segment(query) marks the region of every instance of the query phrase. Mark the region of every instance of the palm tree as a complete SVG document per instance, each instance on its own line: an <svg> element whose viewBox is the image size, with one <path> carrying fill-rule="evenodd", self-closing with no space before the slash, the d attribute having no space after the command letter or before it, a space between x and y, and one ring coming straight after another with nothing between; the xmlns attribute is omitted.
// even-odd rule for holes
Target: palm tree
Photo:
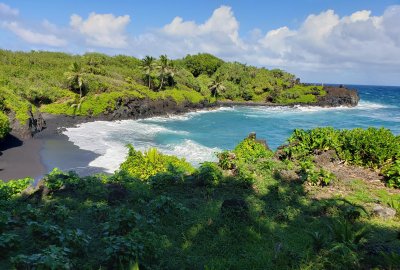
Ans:
<svg viewBox="0 0 400 270"><path fill-rule="evenodd" d="M159 63L160 63L158 67L160 80L160 85L159 90L161 90L164 85L164 81L166 77L171 76L173 77L174 75L173 67L171 63L171 62L166 55L161 55L159 59Z"/></svg>
<svg viewBox="0 0 400 270"><path fill-rule="evenodd" d="M71 88L75 88L77 85L79 88L79 96L81 100L83 96L82 87L84 85L83 76L83 70L81 66L81 65L76 62L74 62L70 65L69 70L69 71L65 73L69 82L70 82L70 86Z"/></svg>
<svg viewBox="0 0 400 270"><path fill-rule="evenodd" d="M209 86L211 93L216 99L218 95L220 95L224 90L225 92L226 87L222 84L222 81L220 77L218 75Z"/></svg>
<svg viewBox="0 0 400 270"><path fill-rule="evenodd" d="M149 56L144 56L146 57L142 59L142 67L145 72L148 82L148 86L150 90L151 88L151 73L153 72L154 68L155 60L157 60L153 57Z"/></svg>

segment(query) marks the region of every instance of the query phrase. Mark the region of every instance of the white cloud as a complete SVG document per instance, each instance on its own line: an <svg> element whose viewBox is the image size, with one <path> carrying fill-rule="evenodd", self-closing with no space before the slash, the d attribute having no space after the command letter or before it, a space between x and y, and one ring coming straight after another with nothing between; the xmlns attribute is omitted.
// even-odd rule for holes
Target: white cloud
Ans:
<svg viewBox="0 0 400 270"><path fill-rule="evenodd" d="M66 45L67 44L66 40L59 38L55 35L51 34L46 34L33 31L25 28L20 25L16 22L5 22L4 21L3 26L25 41L32 44L42 45L56 47L61 47Z"/></svg>
<svg viewBox="0 0 400 270"><path fill-rule="evenodd" d="M166 25L157 33L151 33L157 36L156 39L162 38L173 47L172 43L178 43L182 51L187 51L184 53L190 53L196 51L205 51L216 54L225 54L234 53L235 51L245 49L245 45L239 36L239 23L235 17L231 8L227 6L221 6L214 11L210 18L200 25L193 21L185 21L180 17L175 17L172 22Z"/></svg>
<svg viewBox="0 0 400 270"><path fill-rule="evenodd" d="M284 68L299 75L306 74L318 74L311 78L306 76L306 80L316 81L320 78L327 78L334 73L335 81L339 81L341 75L345 80L350 73L353 77L371 79L371 74L378 74L382 77L393 78L393 74L397 74L400 69L400 5L388 7L383 14L377 15L368 10L360 10L346 16L340 16L333 10L328 10L315 14L310 14L296 29L283 26L266 32L262 30L268 24L268 17L265 25L258 25L256 29L243 36L239 35L240 25L230 6L221 6L213 11L209 18L202 22L197 22L177 16L168 24L136 36L128 36L126 29L131 19L129 15L120 16L92 13L86 19L73 13L68 27L55 25L45 20L39 25L27 27L18 19L19 11L0 3L0 24L14 33L28 43L67 48L73 51L82 52L89 50L98 50L105 52L132 54L137 56L166 54L173 58L201 52L208 52L230 61L239 61L255 65ZM400 78L395 76L396 83L400 85Z"/></svg>
<svg viewBox="0 0 400 270"><path fill-rule="evenodd" d="M0 3L0 19L4 18L15 17L19 15L19 10L17 9L12 8L9 6L3 3Z"/></svg>
<svg viewBox="0 0 400 270"><path fill-rule="evenodd" d="M70 26L75 30L82 34L85 38L88 44L94 46L110 48L125 48L128 44L128 38L125 33L125 29L131 20L129 15L115 17L113 14L101 14L91 13L87 19L85 20L81 17L79 15L73 14L70 19Z"/></svg>

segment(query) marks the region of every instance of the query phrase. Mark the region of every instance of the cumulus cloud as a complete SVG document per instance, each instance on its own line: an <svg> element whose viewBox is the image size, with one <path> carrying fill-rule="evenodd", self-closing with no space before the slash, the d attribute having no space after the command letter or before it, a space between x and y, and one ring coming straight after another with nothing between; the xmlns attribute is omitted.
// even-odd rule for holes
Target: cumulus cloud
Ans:
<svg viewBox="0 0 400 270"><path fill-rule="evenodd" d="M17 9L12 8L9 6L3 3L0 3L0 19L8 18L11 17L15 17L19 15L19 10Z"/></svg>
<svg viewBox="0 0 400 270"><path fill-rule="evenodd" d="M168 24L136 36L128 36L126 30L131 19L129 15L119 16L112 14L98 14L93 12L86 18L73 14L70 18L69 26L62 28L45 20L37 27L24 27L24 23L18 19L19 11L0 2L0 25L11 31L28 43L66 48L68 40L68 48L81 52L91 49L107 52L131 54L137 56L166 54L173 58L201 52L209 52L226 60L245 62L249 64L283 68L301 75L313 72L313 77L320 76L326 78L333 72L337 72L336 76L345 76L345 74L365 74L364 78L371 78L370 74L387 74L391 79L400 69L400 5L390 6L381 14L374 14L368 10L360 10L346 16L340 16L333 10L328 10L315 14L310 14L296 29L285 26L263 32L267 25L258 25L256 29L243 36L239 34L240 24L230 6L221 6L213 11L208 19L202 22L187 20L179 16L175 17Z"/></svg>
<svg viewBox="0 0 400 270"><path fill-rule="evenodd" d="M20 25L16 22L4 22L3 26L25 41L32 44L42 45L56 47L61 47L66 45L67 44L66 40L59 38L55 35L51 34L43 33L36 32L25 28Z"/></svg>
<svg viewBox="0 0 400 270"><path fill-rule="evenodd" d="M221 6L214 11L209 19L203 23L199 24L193 21L185 21L180 17L175 17L172 22L164 26L161 30L152 34L157 36L156 37L148 35L143 37L155 39L164 39L165 43L171 43L180 44L181 51L186 51L186 53L197 51L204 51L216 54L227 54L236 52L245 49L245 45L239 36L239 23L235 17L231 7L225 6Z"/></svg>
<svg viewBox="0 0 400 270"><path fill-rule="evenodd" d="M242 39L239 34L239 23L230 7L222 6L215 10L210 17L203 23L197 23L193 21L186 21L180 17L176 17L168 24L156 31L144 34L135 38L133 46L137 51L153 54L167 53L172 56L177 57L183 56L188 53L205 52L212 53L229 60L239 60L252 64L268 66L293 67L315 70L338 68L354 68L363 67L367 65L400 67L400 29L398 25L400 21L400 6L388 7L382 16L373 16L371 11L365 10L358 11L348 16L341 17L332 10L327 10L317 14L312 14L308 16L298 29L291 29L286 26L271 30L264 34L258 29L250 33L251 39Z"/></svg>
<svg viewBox="0 0 400 270"><path fill-rule="evenodd" d="M128 38L125 33L125 27L129 24L130 20L130 15L121 16L117 16L117 17L112 14L101 14L91 13L87 19L85 20L81 17L79 15L73 14L70 19L70 26L84 36L86 41L90 45L99 47L114 48L125 48L128 44Z"/></svg>

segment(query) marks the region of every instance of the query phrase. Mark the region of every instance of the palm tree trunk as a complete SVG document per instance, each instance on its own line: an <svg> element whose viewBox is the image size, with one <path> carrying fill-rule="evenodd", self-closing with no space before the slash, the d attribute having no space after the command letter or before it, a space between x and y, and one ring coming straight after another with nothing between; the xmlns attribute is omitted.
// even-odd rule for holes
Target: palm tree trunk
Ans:
<svg viewBox="0 0 400 270"><path fill-rule="evenodd" d="M162 76L161 79L160 88L159 86L159 91L162 89L164 81L164 76Z"/></svg>
<svg viewBox="0 0 400 270"><path fill-rule="evenodd" d="M148 88L151 89L151 84L150 75L148 75Z"/></svg>

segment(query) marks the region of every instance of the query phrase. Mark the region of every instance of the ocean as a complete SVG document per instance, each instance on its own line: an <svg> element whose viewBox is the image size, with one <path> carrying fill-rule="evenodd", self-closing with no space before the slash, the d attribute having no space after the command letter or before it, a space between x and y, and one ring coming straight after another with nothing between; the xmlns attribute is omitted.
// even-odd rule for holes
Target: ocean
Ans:
<svg viewBox="0 0 400 270"><path fill-rule="evenodd" d="M66 129L64 133L74 145L88 153L93 153L93 160L89 160L89 165L75 162L73 167L65 168L63 158L54 159L54 152L49 148L44 148L41 153L44 164L49 168L54 167L71 170L78 169L82 171L82 165L88 170L95 168L111 173L118 169L120 163L124 161L127 153L126 145L130 142L136 149L143 150L155 147L164 153L186 158L189 162L196 166L203 162L216 160L215 153L225 149L231 149L251 132L256 132L258 138L267 140L269 147L274 149L283 144L295 128L310 129L317 127L330 126L341 129L376 127L384 127L389 129L395 134L400 135L400 87L376 86L348 85L349 88L357 89L361 97L359 105L353 108L341 107L337 108L303 107L230 107L193 112L182 115L149 118L140 120L125 120L110 122L100 121L81 124L76 127Z"/></svg>

